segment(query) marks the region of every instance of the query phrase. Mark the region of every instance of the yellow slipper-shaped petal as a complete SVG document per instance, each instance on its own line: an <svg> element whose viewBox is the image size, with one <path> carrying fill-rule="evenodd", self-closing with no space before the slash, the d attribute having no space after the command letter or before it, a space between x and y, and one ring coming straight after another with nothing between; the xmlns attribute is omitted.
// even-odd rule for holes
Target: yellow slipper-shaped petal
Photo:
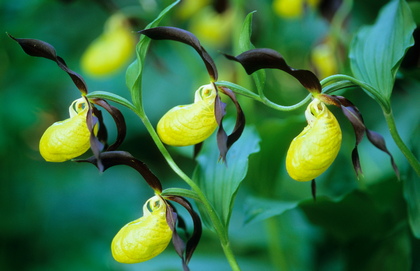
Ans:
<svg viewBox="0 0 420 271"><path fill-rule="evenodd" d="M317 177L325 171L332 163L336 157L341 146L342 134L339 124L333 114L327 109L326 105L317 99L314 99L308 106L305 113L308 124L304 129L292 142L287 153L286 162L286 168L290 177L298 181L309 181Z"/></svg>
<svg viewBox="0 0 420 271"><path fill-rule="evenodd" d="M73 102L69 109L70 113L70 118L63 121L56 122L46 130L40 140L39 148L42 156L46 161L53 162L63 162L79 156L86 152L90 147L90 134L86 122L86 118L88 110L85 99L81 98Z"/></svg>
<svg viewBox="0 0 420 271"><path fill-rule="evenodd" d="M112 254L115 260L122 263L137 263L149 260L164 251L168 245L172 237L172 231L167 222L166 217L166 204L159 196L155 196L150 198L143 207L143 216L140 218L127 224L117 233L112 242L111 247Z"/></svg>
<svg viewBox="0 0 420 271"><path fill-rule="evenodd" d="M216 129L218 125L216 120L214 111L216 94L216 91L211 84L200 87L195 94L195 100L193 104L177 106L168 111L160 120L157 125L157 132L161 140L166 144L174 146L184 146L193 145L201 142L208 138Z"/></svg>

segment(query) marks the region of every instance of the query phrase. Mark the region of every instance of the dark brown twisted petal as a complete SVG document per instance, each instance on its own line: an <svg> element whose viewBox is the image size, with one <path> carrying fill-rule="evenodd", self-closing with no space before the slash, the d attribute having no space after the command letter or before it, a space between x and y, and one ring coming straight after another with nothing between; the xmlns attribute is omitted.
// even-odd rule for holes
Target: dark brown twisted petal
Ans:
<svg viewBox="0 0 420 271"><path fill-rule="evenodd" d="M256 71L262 69L278 69L288 73L294 77L307 89L311 92L321 93L321 86L319 80L314 73L308 70L303 70L295 69L287 65L287 64L283 56L276 51L268 48L259 48L257 49L253 49L246 51L235 57L230 55L226 54L225 55L228 59L239 62L244 68L247 73L251 74Z"/></svg>
<svg viewBox="0 0 420 271"><path fill-rule="evenodd" d="M95 134L94 130L96 125L100 125L98 117L93 114L93 109L94 107L87 101L89 108L86 118L86 122L88 129L90 132L90 147L96 160L96 165L101 173L102 172L104 171L104 167L100 156L104 148L104 145Z"/></svg>
<svg viewBox="0 0 420 271"><path fill-rule="evenodd" d="M34 39L26 39L16 38L8 34L8 36L14 40L19 44L26 54L32 56L46 58L56 62L59 67L66 72L67 72L78 89L80 90L83 95L87 95L87 86L84 80L80 75L68 68L65 62L61 57L57 56L55 48L50 44L40 40Z"/></svg>
<svg viewBox="0 0 420 271"><path fill-rule="evenodd" d="M365 132L370 142L377 148L386 153L390 156L392 166L396 175L399 179L399 171L391 153L387 149L384 138L378 133L367 129L364 123L363 118L360 112L356 106L350 101L344 97L340 96L321 94L328 100L333 104L341 108L344 114L352 125L355 133L356 142L355 147L352 152L352 160L354 168L356 172L357 176L363 174L361 166L357 148L363 137Z"/></svg>
<svg viewBox="0 0 420 271"><path fill-rule="evenodd" d="M106 101L102 99L98 99L94 98L96 99L91 99L91 102L102 107L103 108L110 114L114 121L116 125L117 129L117 137L114 143L106 148L106 151L113 151L117 149L122 143L125 138L126 134L126 125L124 116L122 114L119 109L111 105ZM99 130L98 135L99 140L102 141L103 135L101 137L101 130ZM105 136L105 140L106 142L106 138ZM104 125L101 126L105 127Z"/></svg>
<svg viewBox="0 0 420 271"><path fill-rule="evenodd" d="M94 116L97 117L99 125L99 128L96 134L96 136L100 142L104 145L104 148L102 149L107 149L107 143L108 133L105 124L103 120L103 116L101 110L94 106L92 106L92 111Z"/></svg>
<svg viewBox="0 0 420 271"><path fill-rule="evenodd" d="M189 262L200 240L202 232L202 225L201 220L198 214L193 210L192 206L188 200L182 197L178 196L168 196L164 199L169 200L176 202L185 208L189 213L192 219L193 223L193 232L188 239L186 244L179 236L174 230L173 242L175 249L180 257L182 258L184 271L189 270L188 265ZM185 223L183 221L181 224L177 224L186 231ZM170 204L171 207L175 210L172 204Z"/></svg>
<svg viewBox="0 0 420 271"><path fill-rule="evenodd" d="M202 59L207 69L209 75L214 82L218 79L218 73L215 64L213 60L207 52L201 45L197 37L190 32L179 28L173 27L161 26L159 27L151 28L139 31L138 33L145 35L150 38L156 40L171 40L180 42L188 45L194 48L199 55Z"/></svg>
<svg viewBox="0 0 420 271"><path fill-rule="evenodd" d="M102 163L103 169L102 171L104 171L111 167L119 165L125 165L130 167L134 169L139 172L151 188L158 193L162 192L162 188L161 184L159 180L154 173L150 170L146 164L134 157L130 153L123 151L108 151L100 154L100 162ZM77 162L86 162L90 163L94 165L99 169L98 160L95 156L82 160L74 160Z"/></svg>
<svg viewBox="0 0 420 271"><path fill-rule="evenodd" d="M231 134L227 135L224 129L222 122L220 121L219 125L219 129L217 135L217 140L220 153L220 158L224 161L226 160L226 156L229 149L240 137L245 127L245 116L239 103L236 98L236 96L233 91L228 88L224 87L220 87L221 91L230 98L235 105L236 111L236 120L235 125Z"/></svg>

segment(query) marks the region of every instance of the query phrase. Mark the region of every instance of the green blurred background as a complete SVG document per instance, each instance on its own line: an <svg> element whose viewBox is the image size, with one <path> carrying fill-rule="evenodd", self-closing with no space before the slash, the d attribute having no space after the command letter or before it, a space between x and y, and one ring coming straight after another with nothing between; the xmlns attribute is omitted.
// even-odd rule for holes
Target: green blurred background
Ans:
<svg viewBox="0 0 420 271"><path fill-rule="evenodd" d="M39 139L46 128L54 122L68 117L67 108L80 94L66 73L49 60L27 56L16 43L7 36L6 32L16 37L41 39L53 45L69 67L84 76L90 91L106 89L129 99L123 68L110 76L102 78L89 77L80 67L80 59L89 44L102 33L105 20L117 9L135 16L133 30L141 30L171 1L143 0L105 1L1 0L0 5L0 227L0 270L181 270L181 261L170 245L163 254L145 263L126 265L115 262L111 256L110 245L113 236L124 224L141 216L141 206L153 193L139 175L130 168L116 167L101 174L92 166L87 164L44 162L38 151ZM401 171L402 181L397 181L387 155L374 148L365 138L359 148L365 179L358 181L352 168L350 154L354 144L354 135L350 125L337 109L332 109L342 126L343 144L339 155L331 168L317 179L319 202L311 201L310 184L294 182L285 172L284 159L289 143L305 126L304 108L286 113L272 110L243 97L239 98L247 117L248 124L256 127L261 137L261 151L250 158L249 172L238 194L231 225L232 246L242 270L420 270L420 241L413 236L409 226L407 208L403 195L404 180L415 177L390 137L379 106L359 89L342 92L358 106L364 117L367 127L382 134ZM162 24L189 29L198 36L218 65L221 80L230 80L252 89L253 85L239 65L226 61L220 53L238 54L237 36L246 14L254 10L253 44L257 47L268 47L279 51L293 68L314 69L310 60L311 50L330 33L329 16L342 1L324 1L315 8L307 8L299 18L284 18L275 12L270 0L229 1L230 25L222 36L207 40L199 35L210 19L205 16L216 12L208 0L203 13L182 15L182 4L171 11ZM152 42L144 76L144 101L149 118L154 125L168 109L176 105L191 103L194 91L201 85L209 83L205 68L193 50L184 45L166 41ZM420 92L418 47L411 50L401 69L393 95L393 108L401 136L411 148L419 153ZM186 187L169 168L134 113L122 108L128 127L128 135L120 149L128 151L148 165L162 181L164 187ZM350 40L360 26L373 23L379 10L388 1L356 0L342 33L338 73L350 74L346 57ZM190 264L191 270L230 270L215 234L206 229ZM306 92L292 77L271 69L267 74L267 96L280 104L293 104L305 97ZM301 204L267 220L245 223L253 206L258 205L276 209L274 199ZM176 160L189 175L195 166L191 148L169 148ZM110 118L106 116L111 141L115 136L115 129ZM418 7L418 1L410 1L411 7Z"/></svg>

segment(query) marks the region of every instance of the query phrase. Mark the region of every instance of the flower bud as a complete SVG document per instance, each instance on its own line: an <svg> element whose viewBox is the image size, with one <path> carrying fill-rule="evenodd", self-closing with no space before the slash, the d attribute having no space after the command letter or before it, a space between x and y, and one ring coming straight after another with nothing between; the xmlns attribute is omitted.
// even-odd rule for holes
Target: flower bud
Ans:
<svg viewBox="0 0 420 271"><path fill-rule="evenodd" d="M135 39L133 35L126 19L122 14L114 14L107 22L103 33L95 40L90 44L84 53L81 60L81 65L83 70L90 75L95 76L106 76L118 70L125 65L133 54L134 50Z"/></svg>
<svg viewBox="0 0 420 271"><path fill-rule="evenodd" d="M164 251L170 242L173 233L166 220L166 203L158 196L154 196L147 201L143 207L143 215L142 217L127 224L117 233L112 242L111 247L112 254L115 260L121 263L137 263L149 260Z"/></svg>
<svg viewBox="0 0 420 271"><path fill-rule="evenodd" d="M90 147L90 132L87 126L86 119L88 111L88 107L84 98L80 98L72 103L69 109L70 114L70 118L63 121L56 122L46 130L40 140L39 148L42 156L46 161L53 162L63 162L79 156L86 152Z"/></svg>
<svg viewBox="0 0 420 271"><path fill-rule="evenodd" d="M195 99L193 104L177 106L168 111L160 120L157 125L157 132L161 140L166 144L176 146L185 146L197 144L205 140L214 132L218 125L215 116L215 105L216 91L212 85L210 84L200 87L195 93Z"/></svg>
<svg viewBox="0 0 420 271"><path fill-rule="evenodd" d="M305 114L308 124L304 129L292 142L287 153L286 162L286 168L290 177L298 181L309 181L317 177L325 171L332 163L336 157L340 148L342 136L340 127L335 117L328 109L325 104L315 98L307 107Z"/></svg>

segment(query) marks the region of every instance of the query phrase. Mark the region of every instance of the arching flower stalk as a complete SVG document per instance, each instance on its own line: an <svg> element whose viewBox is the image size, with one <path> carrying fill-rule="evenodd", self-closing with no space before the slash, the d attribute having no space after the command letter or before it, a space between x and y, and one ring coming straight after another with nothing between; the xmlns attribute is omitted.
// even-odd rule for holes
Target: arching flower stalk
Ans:
<svg viewBox="0 0 420 271"><path fill-rule="evenodd" d="M34 39L25 39L15 38L9 34L9 36L18 43L27 54L31 56L47 58L53 61L70 76L73 82L79 90L82 97L74 101L69 109L70 115L69 119L55 123L46 130L40 141L40 151L45 160L53 162L63 162L77 157L83 154L90 148L96 158L100 161L100 153L105 150L113 150L117 149L124 139L126 132L126 127L124 117L118 109L112 106L102 99L88 99L86 96L88 92L86 83L80 75L68 68L65 62L61 57L57 56L55 48L51 45L43 41ZM107 133L106 128L103 122L101 111L97 109L95 105L101 106L110 114L116 123L118 134L115 142L110 146L107 145ZM101 165L100 170L103 170Z"/></svg>
<svg viewBox="0 0 420 271"><path fill-rule="evenodd" d="M210 84L200 87L195 94L195 100L193 104L184 106L178 106L172 109L162 117L157 128L161 140L168 145L179 146L195 145L195 155L200 149L202 142L209 137L218 126L217 137L217 141L221 159L225 161L227 152L231 146L241 135L245 126L245 117L233 91L225 87L217 87L215 83L218 77L217 69L213 60L207 52L201 45L198 39L191 33L185 30L173 27L156 27L139 31L139 33L155 40L171 40L180 42L188 45L195 49L203 61L205 65L210 78ZM237 114L235 126L231 134L227 135L222 122L225 112L225 105L220 98L220 93L227 95L235 105Z"/></svg>
<svg viewBox="0 0 420 271"><path fill-rule="evenodd" d="M260 69L279 69L290 74L298 80L312 95L315 99L309 104L305 114L309 125L292 141L286 159L286 167L289 174L292 178L298 181L312 181L313 194L315 198L315 178L322 174L333 162L339 150L341 141L341 130L335 118L327 108L325 104L334 105L341 108L343 113L351 123L355 131L356 141L355 147L352 152L352 163L358 177L362 172L357 148L362 139L365 132L370 142L379 149L385 152L390 156L392 166L397 176L399 177L398 169L391 154L387 149L383 137L377 133L367 129L358 108L352 104L349 100L341 96L323 94L319 80L311 71L295 69L287 65L283 57L277 52L271 49L264 48L249 50L237 56L225 55L228 59L236 61L242 64L248 74L251 74Z"/></svg>

